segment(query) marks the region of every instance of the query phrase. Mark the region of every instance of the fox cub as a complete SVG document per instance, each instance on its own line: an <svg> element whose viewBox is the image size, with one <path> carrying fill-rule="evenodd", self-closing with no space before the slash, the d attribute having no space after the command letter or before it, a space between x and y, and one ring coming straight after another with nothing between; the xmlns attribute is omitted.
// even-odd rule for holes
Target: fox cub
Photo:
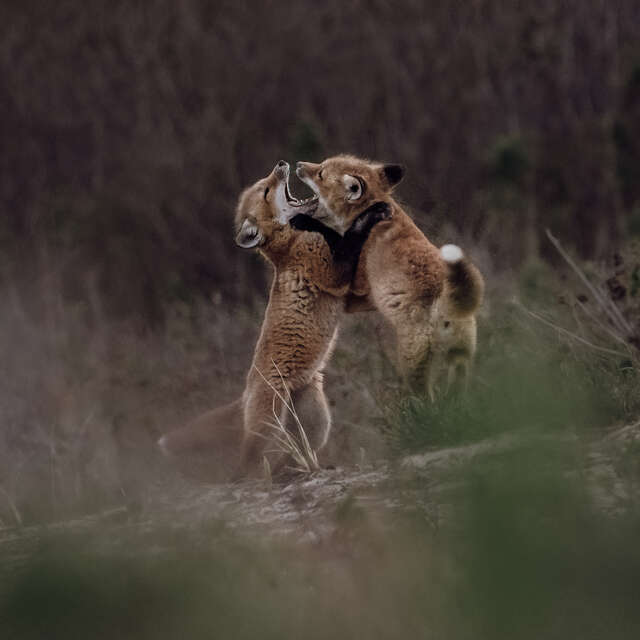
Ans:
<svg viewBox="0 0 640 640"><path fill-rule="evenodd" d="M394 360L399 371L409 386L421 385L433 400L436 380L442 367L448 368L448 383L466 382L476 347L476 328L475 313L482 301L485 283L478 270L455 245L446 245L440 251L429 241L392 197L392 191L405 174L401 165L376 163L345 155L328 158L319 164L298 162L296 174L314 192L315 198L308 203L305 213L339 233L344 233L358 216L374 202L386 202L392 210L392 218L374 228L364 246L354 281L348 310L354 311L374 308L378 309L394 330L396 346Z"/></svg>
<svg viewBox="0 0 640 640"><path fill-rule="evenodd" d="M286 461L286 455L274 450L272 426L276 418L287 428L292 429L292 417L285 403L290 398L312 446L318 452L326 443L331 429L331 416L323 387L323 369L333 350L339 323L363 245L374 225L391 217L391 207L386 203L372 203L355 217L343 236L327 231L326 238L315 231L324 227L304 216L316 203L293 199L288 188L289 165L281 160L269 175L244 191L240 196L235 218L237 244L244 249L257 249L273 266L274 272L267 308L242 397L229 405L209 413L183 429L172 432L161 438L160 446L170 452L200 444L212 446L218 435L226 442L238 445L240 471L244 473L256 468L266 455L272 470L279 470Z"/></svg>

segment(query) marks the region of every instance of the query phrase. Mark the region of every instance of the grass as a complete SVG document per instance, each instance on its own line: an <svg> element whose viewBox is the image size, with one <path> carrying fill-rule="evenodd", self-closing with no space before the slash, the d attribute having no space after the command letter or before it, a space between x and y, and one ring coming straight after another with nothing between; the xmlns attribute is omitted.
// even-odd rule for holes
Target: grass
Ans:
<svg viewBox="0 0 640 640"><path fill-rule="evenodd" d="M172 307L166 328L154 333L142 334L133 322L109 322L96 311L60 302L33 313L9 292L4 291L7 302L0 317L0 345L4 356L0 366L0 422L0 526L58 520L119 503L135 495L156 476L155 442L159 435L241 392L259 324L260 312L249 309L228 309L216 304ZM47 297L34 294L34 306Z"/></svg>
<svg viewBox="0 0 640 640"><path fill-rule="evenodd" d="M600 516L593 506L582 476L574 471L580 468L580 450L554 441L527 447L479 464L472 469L460 536L461 560L465 566L465 579L461 585L460 600L470 602L468 616L478 629L478 637L496 638L577 637L633 637L640 627L632 602L638 596L637 585L640 556L632 540L638 534L638 512L611 520Z"/></svg>
<svg viewBox="0 0 640 640"><path fill-rule="evenodd" d="M296 473L308 474L320 469L316 452L312 448L304 427L296 411L291 393L276 363L272 361L281 381L283 392L281 392L256 368L261 377L274 393L272 411L274 421L267 424L271 435L266 437L277 448L266 452L284 455L290 459L294 466L287 469ZM296 429L287 426L287 419L282 419L277 407L280 401L293 423ZM263 457L265 476L271 480L271 467L267 457ZM265 437L259 433L255 433L256 436Z"/></svg>
<svg viewBox="0 0 640 640"><path fill-rule="evenodd" d="M530 321L517 306L506 305L500 311L505 325L496 327L486 343L481 346L473 382L466 395L445 397L433 404L426 397L400 396L387 412L383 430L394 448L401 453L437 446L449 446L473 442L504 433L530 430L568 433L601 431L614 424L631 420L640 413L640 371L627 358L599 353L567 341L564 337Z"/></svg>
<svg viewBox="0 0 640 640"><path fill-rule="evenodd" d="M0 420L0 526L60 519L136 499L153 478L164 473L153 456L158 435L241 393L263 309L230 308L214 301L196 305L177 304L167 310L167 327L145 335L132 323L107 321L98 300L90 297L85 305L66 303L46 279L23 292L4 290L7 303L0 318L0 344L4 356L0 368ZM422 398L403 397L391 365L385 359L373 318L356 315L348 320L327 374L327 388L336 422L323 459L337 464L388 456L388 444L399 455L427 448L473 442L513 430L539 429L601 433L612 425L629 423L640 415L638 367L630 346L611 335L615 328L597 298L578 276L565 277L537 263L521 271L516 280L488 276L490 315L480 318L479 349L473 383L466 398L448 397L433 406ZM640 289L635 286L639 251L631 245L630 251L621 252L625 267L604 271L594 264L579 267L600 296L614 275L627 294L614 304L630 323L640 310ZM296 438L297 468L313 470L315 453L306 447L298 424ZM275 423L276 433L286 440L291 435Z"/></svg>
<svg viewBox="0 0 640 640"><path fill-rule="evenodd" d="M518 283L489 298L492 314L481 318L477 368L467 396L449 396L434 405L419 397L403 397L358 317L346 329L327 379L338 422L355 424L336 431L331 439L347 443L343 460L369 440L371 416L380 410L386 442L397 455L475 442L507 433L514 435L515 446L486 452L441 472L395 472L385 489L407 512L376 509L348 487L329 528L315 529L311 515L304 523L316 540L296 534L273 537L266 528L253 535L227 523L153 521L153 514L122 509L124 523L103 519L82 534L62 525L55 536L45 529L23 544L0 537L0 628L6 638L220 638L402 638L441 637L454 640L572 638L624 640L640 636L639 596L640 473L637 438L617 439L622 427L640 420L640 376L634 351L621 344L613 320L590 290L536 264L522 273ZM144 336L130 327L96 323L84 310L52 305L41 323L10 304L3 320L3 423L0 475L0 527L54 520L120 503L136 489L122 458L129 445L140 493L165 473L150 453L158 432L238 392L230 378L242 385L260 313L184 307L174 309L164 332ZM276 445L293 456L295 467L309 471L318 464L286 388L280 398L298 432L292 435L274 413ZM592 467L596 444L614 484L623 483L623 496L611 510L598 497ZM614 305L630 323L640 292L634 291L632 262L626 295ZM588 265L589 282L599 282L596 268ZM443 516L428 518L422 504Z"/></svg>
<svg viewBox="0 0 640 640"><path fill-rule="evenodd" d="M44 539L19 571L5 572L0 583L0 623L7 638L155 638L353 638L444 637L454 640L561 638L567 637L629 639L640 633L638 597L640 511L629 510L611 519L595 506L580 474L566 472L578 464L580 453L572 444L537 440L512 451L476 459L461 469L447 499L456 505L454 514L436 528L418 515L381 516L351 494L336 509L331 536L320 544L301 544L297 536L272 538L267 535L250 536L219 526L200 525L197 531L172 527L98 528L89 534L64 534ZM430 495L428 483L412 478L427 499ZM399 496L406 487L405 480L394 481Z"/></svg>
<svg viewBox="0 0 640 640"><path fill-rule="evenodd" d="M400 394L385 409L383 432L392 446L399 454L431 447L465 444L509 432L535 431L539 432L601 435L612 425L630 423L640 415L640 353L634 344L636 328L632 320L640 303L640 296L633 288L634 261L638 262L638 254L629 259L630 287L617 283L626 293L621 301L615 302L601 283L607 275L589 277L550 233L550 239L575 276L575 280L562 280L541 265L522 271L520 284L512 297L494 296L490 323L480 323L479 349L472 385L465 395L443 396L434 404L425 398ZM618 276L624 280L624 272L617 266Z"/></svg>

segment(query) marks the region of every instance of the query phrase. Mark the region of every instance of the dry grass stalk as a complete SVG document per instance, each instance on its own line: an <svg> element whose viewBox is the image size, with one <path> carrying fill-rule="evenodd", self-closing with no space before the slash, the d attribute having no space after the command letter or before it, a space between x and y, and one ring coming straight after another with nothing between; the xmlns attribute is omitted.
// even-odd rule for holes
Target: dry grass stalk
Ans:
<svg viewBox="0 0 640 640"><path fill-rule="evenodd" d="M21 514L14 501L10 495L5 489L0 486L0 492L5 498L14 518L15 522L18 526L22 526L23 520Z"/></svg>
<svg viewBox="0 0 640 640"><path fill-rule="evenodd" d="M276 363L272 361L281 380L284 391L284 395L267 379L256 366L256 370L274 393L272 410L274 421L265 424L271 429L270 438L258 433L253 434L273 441L277 444L277 448L271 452L287 454L296 465L289 468L295 472L308 474L320 469L316 452L311 445L303 425L296 411L290 391ZM276 399L280 401L293 420L298 432L299 442L286 427L285 422L280 416L276 406ZM269 476L271 471L269 466Z"/></svg>
<svg viewBox="0 0 640 640"><path fill-rule="evenodd" d="M580 342L581 344L599 352L618 357L626 358L630 356L630 352L625 353L597 345L590 341L582 337L528 309L519 302L519 307L529 316L575 341Z"/></svg>
<svg viewBox="0 0 640 640"><path fill-rule="evenodd" d="M550 241L561 256L574 272L590 293L600 309L609 319L612 327L606 331L610 336L613 334L618 342L624 343L631 355L630 342L633 333L633 329L613 300L612 300L588 279L584 272L573 260L561 245L558 239L553 236L549 229L546 229L546 234ZM597 322L598 325L602 327L602 322Z"/></svg>

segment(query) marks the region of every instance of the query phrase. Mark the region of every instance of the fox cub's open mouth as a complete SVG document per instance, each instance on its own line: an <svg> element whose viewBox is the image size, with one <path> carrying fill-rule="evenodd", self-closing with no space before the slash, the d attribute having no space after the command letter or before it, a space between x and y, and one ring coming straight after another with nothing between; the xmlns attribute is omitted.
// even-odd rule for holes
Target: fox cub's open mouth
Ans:
<svg viewBox="0 0 640 640"><path fill-rule="evenodd" d="M284 163L282 170L283 174L282 176L285 181L285 197L288 205L297 209L297 213L312 215L316 210L318 206L318 196L315 194L308 198L304 199L298 199L292 196L289 186L290 169L288 163Z"/></svg>

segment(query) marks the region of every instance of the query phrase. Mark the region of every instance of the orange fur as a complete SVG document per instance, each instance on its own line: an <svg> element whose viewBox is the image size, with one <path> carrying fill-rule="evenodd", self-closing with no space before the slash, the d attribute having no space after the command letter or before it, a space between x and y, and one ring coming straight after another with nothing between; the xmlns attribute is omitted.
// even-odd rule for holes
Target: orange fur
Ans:
<svg viewBox="0 0 640 640"><path fill-rule="evenodd" d="M288 165L280 161L270 175L245 190L240 196L235 219L237 244L242 247L259 250L273 267L274 271L269 300L242 398L229 405L229 411L212 411L182 430L166 436L160 441L166 449L181 448L215 441L214 432L231 424L235 429L240 423L241 471L256 469L263 455L267 455L272 470L278 470L286 457L275 450L270 425L278 418L286 426L292 420L283 400L291 400L313 448L317 451L325 445L330 432L331 416L323 388L323 369L332 352L344 303L353 275L353 263L334 261L327 243L320 233L296 230L288 224L290 218L305 210L305 205L290 198L287 187ZM226 424L217 422L222 416Z"/></svg>
<svg viewBox="0 0 640 640"><path fill-rule="evenodd" d="M319 164L298 162L297 176L311 187L319 199L318 207L311 215L342 234L358 215L374 201L387 201L393 209L392 218L377 225L372 231L363 248L352 290L358 298L350 297L347 310L375 307L393 327L396 341L395 364L407 383L424 371L426 389L432 398L440 364L443 360L466 377L476 346L476 326L474 314L481 302L484 288L482 277L476 268L464 258L456 265L446 264L436 247L430 242L392 197L393 189L403 176L403 169L397 165L385 165L345 155L328 158Z"/></svg>

